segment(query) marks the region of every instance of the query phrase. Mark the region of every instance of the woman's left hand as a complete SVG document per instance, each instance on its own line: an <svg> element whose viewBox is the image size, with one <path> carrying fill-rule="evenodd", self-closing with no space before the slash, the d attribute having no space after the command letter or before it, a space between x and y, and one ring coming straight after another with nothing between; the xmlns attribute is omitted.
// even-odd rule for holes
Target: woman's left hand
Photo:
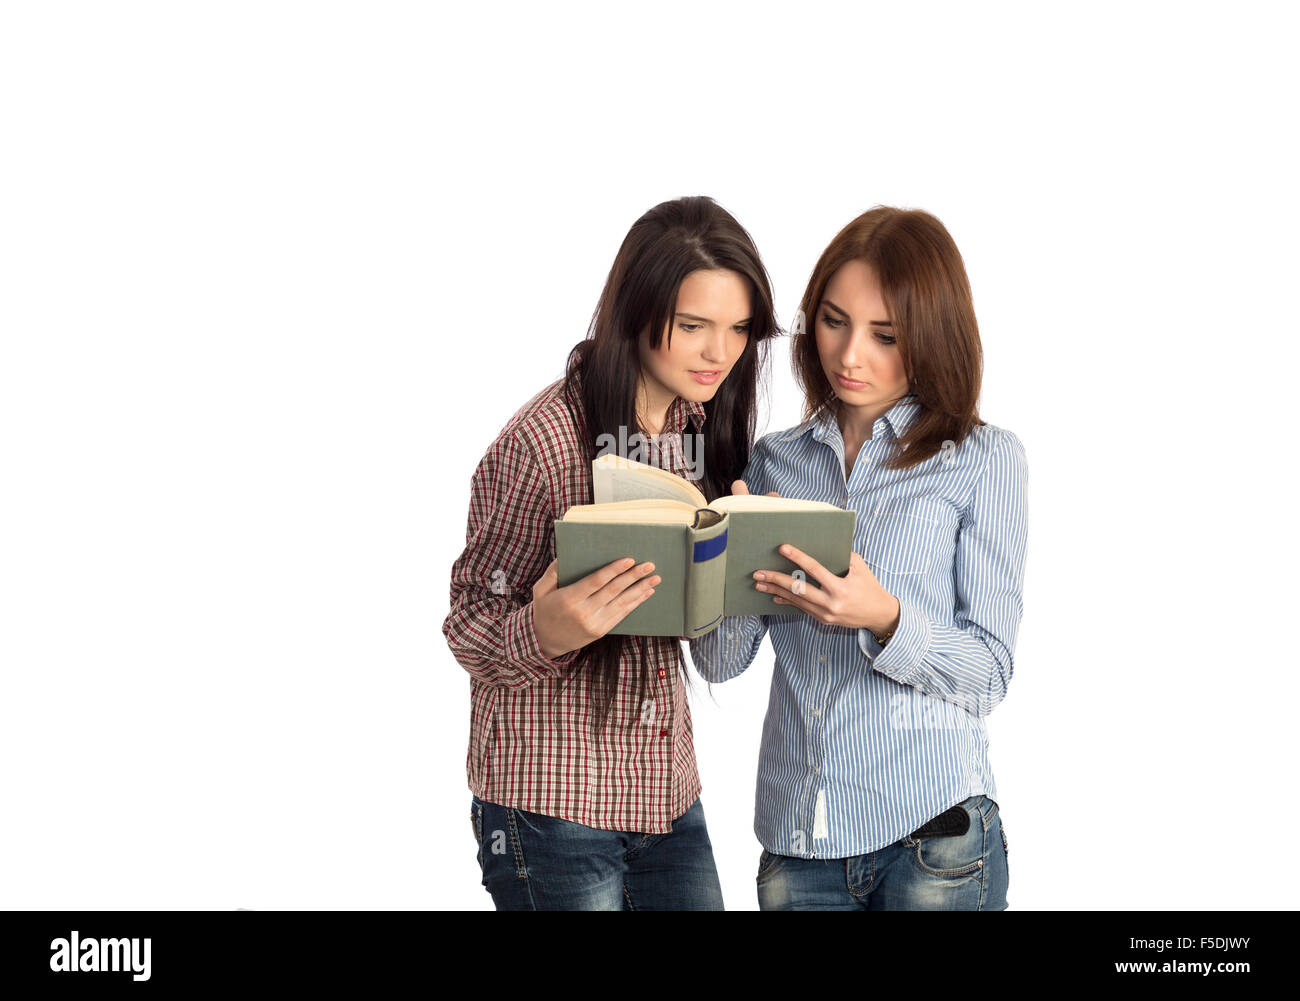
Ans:
<svg viewBox="0 0 1300 1001"><path fill-rule="evenodd" d="M789 545L782 545L779 551L803 570L807 578L816 581L820 588L787 574L767 570L754 572L757 590L774 595L774 603L794 605L825 624L856 628L867 628L878 634L888 633L897 626L900 610L898 600L883 588L858 553L851 552L849 572L843 577L830 573L818 561Z"/></svg>

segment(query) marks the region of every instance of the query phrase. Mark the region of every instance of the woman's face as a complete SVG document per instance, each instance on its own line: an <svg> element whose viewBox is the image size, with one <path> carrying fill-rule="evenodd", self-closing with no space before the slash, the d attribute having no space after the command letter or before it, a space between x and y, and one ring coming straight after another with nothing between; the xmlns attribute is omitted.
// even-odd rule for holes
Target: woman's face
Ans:
<svg viewBox="0 0 1300 1001"><path fill-rule="evenodd" d="M874 271L864 261L852 260L840 267L831 278L814 314L815 338L822 368L838 399L848 408L861 407L877 416L910 391L904 366Z"/></svg>
<svg viewBox="0 0 1300 1001"><path fill-rule="evenodd" d="M682 281L675 304L675 313L656 350L649 347L648 329L642 334L639 344L639 359L650 395L666 403L675 396L701 403L710 400L743 353L748 340L751 320L751 304L747 283L738 273L728 270L695 270Z"/></svg>

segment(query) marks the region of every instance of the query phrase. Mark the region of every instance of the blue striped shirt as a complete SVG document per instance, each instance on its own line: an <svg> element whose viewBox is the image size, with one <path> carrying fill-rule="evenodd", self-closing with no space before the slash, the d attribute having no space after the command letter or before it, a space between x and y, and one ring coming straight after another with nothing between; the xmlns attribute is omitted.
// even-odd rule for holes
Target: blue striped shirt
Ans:
<svg viewBox="0 0 1300 1001"><path fill-rule="evenodd" d="M758 770L755 833L768 852L805 858L838 858L864 854L890 845L953 805L978 793L997 800L984 719L1002 700L1012 676L1014 643L1022 614L1022 587L1027 525L1027 470L1024 448L1016 434L989 424L975 426L965 439L909 470L887 470L882 464L921 408L914 395L905 396L876 421L845 482L843 438L834 417L814 418L792 429L767 435L756 444L744 478L751 492L830 502L857 512L853 546L882 585L900 601L897 630L882 649L869 630L825 625L802 612L730 618L689 647L698 673L712 683L736 677L753 662L765 632L770 632L776 658Z"/></svg>

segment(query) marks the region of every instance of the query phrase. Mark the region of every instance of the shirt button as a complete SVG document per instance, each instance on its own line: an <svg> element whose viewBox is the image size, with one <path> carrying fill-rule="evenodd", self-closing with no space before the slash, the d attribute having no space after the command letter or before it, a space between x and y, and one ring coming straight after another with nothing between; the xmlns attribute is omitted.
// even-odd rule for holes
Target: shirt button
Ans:
<svg viewBox="0 0 1300 1001"><path fill-rule="evenodd" d="M658 675L661 679L666 677L667 674L666 669L662 668L658 670Z"/></svg>

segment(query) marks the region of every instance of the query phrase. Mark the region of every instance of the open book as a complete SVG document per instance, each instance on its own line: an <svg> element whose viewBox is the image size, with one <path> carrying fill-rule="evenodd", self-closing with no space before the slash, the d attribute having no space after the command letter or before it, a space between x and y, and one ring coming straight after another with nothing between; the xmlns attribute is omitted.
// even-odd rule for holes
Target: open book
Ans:
<svg viewBox="0 0 1300 1001"><path fill-rule="evenodd" d="M724 615L804 614L795 607L774 605L771 594L755 590L752 572L763 569L793 574L801 568L778 553L778 545L789 543L840 576L848 571L856 513L822 502L748 495L722 497L710 503L692 483L666 470L607 454L592 461L594 504L573 506L555 523L559 586L566 586L622 557L653 562L661 580L654 593L611 630L611 634L697 637L715 629ZM805 587L819 586L808 576Z"/></svg>

